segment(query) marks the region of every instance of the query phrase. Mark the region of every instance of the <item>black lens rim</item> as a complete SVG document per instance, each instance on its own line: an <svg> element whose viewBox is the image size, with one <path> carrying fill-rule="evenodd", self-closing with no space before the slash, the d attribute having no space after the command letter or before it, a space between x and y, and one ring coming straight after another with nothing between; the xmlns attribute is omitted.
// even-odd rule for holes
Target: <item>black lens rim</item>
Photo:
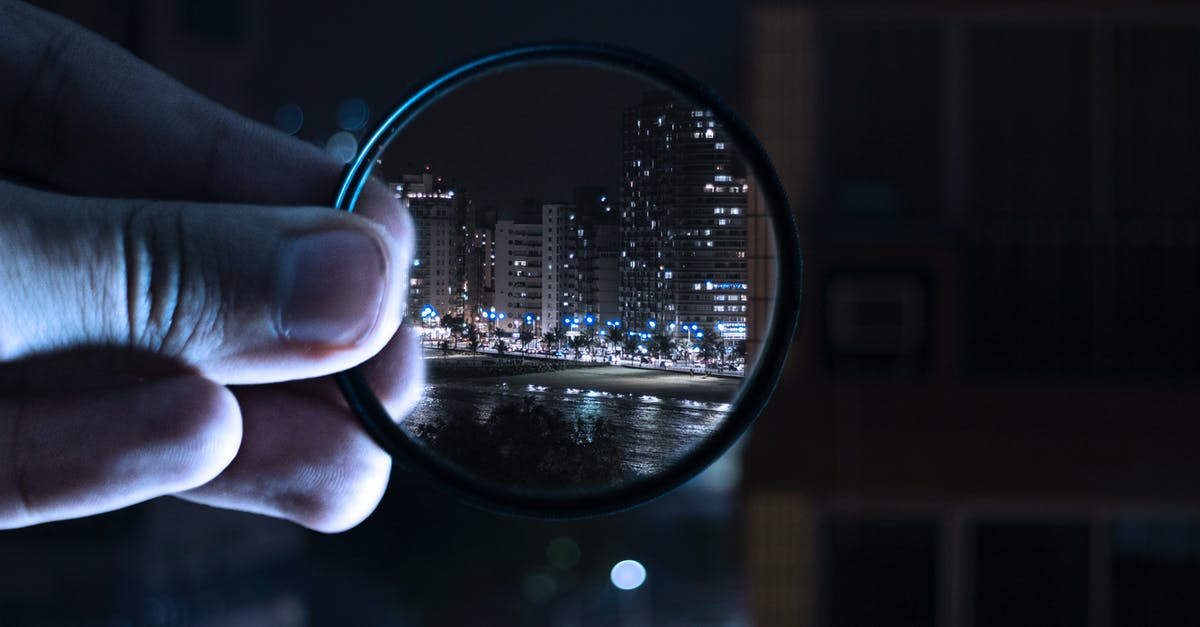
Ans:
<svg viewBox="0 0 1200 627"><path fill-rule="evenodd" d="M392 456L450 490L464 500L485 509L522 516L553 519L577 518L621 511L649 501L681 485L706 468L735 443L761 413L778 382L796 328L800 309L802 264L797 227L783 187L768 155L741 118L708 87L675 67L639 52L595 43L547 42L506 48L465 62L414 89L372 132L353 161L348 164L333 207L352 212L379 156L413 118L446 94L471 81L496 72L537 63L555 62L594 65L616 70L657 83L713 112L739 150L742 160L758 184L773 226L777 260L776 292L771 321L762 352L728 415L709 437L662 473L625 482L611 489L590 489L577 492L553 492L507 488L479 480L415 442L389 414L370 388L359 366L334 375L337 383L348 404L375 442Z"/></svg>

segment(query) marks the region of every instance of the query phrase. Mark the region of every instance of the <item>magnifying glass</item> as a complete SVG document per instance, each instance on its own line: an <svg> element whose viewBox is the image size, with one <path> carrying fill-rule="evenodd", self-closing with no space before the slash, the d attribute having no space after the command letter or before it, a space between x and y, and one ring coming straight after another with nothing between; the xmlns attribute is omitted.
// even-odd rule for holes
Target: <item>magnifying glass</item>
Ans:
<svg viewBox="0 0 1200 627"><path fill-rule="evenodd" d="M347 168L334 207L353 212L364 184L375 175L408 205L416 226L416 249L410 274L408 323L420 329L428 383L421 404L408 416L390 416L358 367L335 376L342 393L373 439L397 460L482 507L515 514L551 518L578 517L626 509L662 494L691 479L735 443L763 408L778 380L799 312L801 263L796 228L777 175L759 142L725 103L697 80L660 61L634 52L597 45L552 43L511 48L464 63L414 90L368 137Z"/></svg>

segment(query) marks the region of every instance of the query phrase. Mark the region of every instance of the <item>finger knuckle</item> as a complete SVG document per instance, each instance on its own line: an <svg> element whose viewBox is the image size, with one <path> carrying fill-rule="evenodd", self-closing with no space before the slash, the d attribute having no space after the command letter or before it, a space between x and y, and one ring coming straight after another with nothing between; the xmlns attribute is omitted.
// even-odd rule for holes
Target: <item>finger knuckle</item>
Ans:
<svg viewBox="0 0 1200 627"><path fill-rule="evenodd" d="M204 255L185 234L186 215L181 207L159 202L147 202L129 210L122 232L122 244L126 283L126 322L131 346L167 356L184 356L191 345L220 332L220 309L210 306L209 295L213 278Z"/></svg>

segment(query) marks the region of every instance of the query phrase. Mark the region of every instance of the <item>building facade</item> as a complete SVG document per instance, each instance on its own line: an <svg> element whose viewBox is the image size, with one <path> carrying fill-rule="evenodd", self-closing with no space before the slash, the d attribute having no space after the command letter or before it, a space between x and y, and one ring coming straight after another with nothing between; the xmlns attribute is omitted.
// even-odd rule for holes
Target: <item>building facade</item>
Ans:
<svg viewBox="0 0 1200 627"><path fill-rule="evenodd" d="M748 288L746 269L746 210L749 187L746 180L735 172L733 149L711 112L654 92L624 112L622 122L623 177L619 206L621 230L620 276L620 313L630 331L661 330L658 325L698 325L704 328L745 328Z"/></svg>
<svg viewBox="0 0 1200 627"><path fill-rule="evenodd" d="M611 207L601 204L608 199L600 192L594 205L581 209L575 203L552 203L543 205L542 227L545 247L542 319L548 323L559 324L571 329L582 329L591 325L602 330L605 322L620 320L618 302L619 282L618 259L620 230Z"/></svg>
<svg viewBox="0 0 1200 627"><path fill-rule="evenodd" d="M413 218L415 230L415 247L409 282L409 314L416 317L429 316L431 311L438 317L445 315L463 315L463 251L462 222L455 190L441 179L428 171L415 174L405 174L391 185L394 196L406 203Z"/></svg>
<svg viewBox="0 0 1200 627"><path fill-rule="evenodd" d="M500 220L496 222L494 246L495 253L494 306L496 311L505 315L504 320L499 322L500 328L515 330L531 316L542 316L544 294L543 277L543 235L541 222L519 222L512 220Z"/></svg>

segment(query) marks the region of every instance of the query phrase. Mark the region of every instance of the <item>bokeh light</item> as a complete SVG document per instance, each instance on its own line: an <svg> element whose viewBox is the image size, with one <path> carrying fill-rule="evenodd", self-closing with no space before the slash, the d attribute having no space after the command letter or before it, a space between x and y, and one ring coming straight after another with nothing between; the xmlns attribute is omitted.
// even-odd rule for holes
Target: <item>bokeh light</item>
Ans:
<svg viewBox="0 0 1200 627"><path fill-rule="evenodd" d="M549 575L542 573L531 573L524 578L523 585L523 589L526 599L533 603L540 605L549 601L556 593L558 589L557 581Z"/></svg>
<svg viewBox="0 0 1200 627"><path fill-rule="evenodd" d="M578 562L581 555L581 551L578 545L572 538L560 537L551 541L547 547L547 559L552 567L564 570L574 567Z"/></svg>
<svg viewBox="0 0 1200 627"><path fill-rule="evenodd" d="M344 163L348 163L355 157L358 147L357 139L350 133L345 131L341 131L332 135L327 141L324 149L335 158Z"/></svg>
<svg viewBox="0 0 1200 627"><path fill-rule="evenodd" d="M359 98L351 98L343 101L339 104L336 113L337 123L340 128L347 131L357 131L363 128L366 124L369 118L369 108L366 102Z"/></svg>
<svg viewBox="0 0 1200 627"><path fill-rule="evenodd" d="M644 566L639 562L635 560L623 560L614 565L610 573L610 579L613 585L618 588L624 590L633 590L641 586L646 580L647 572Z"/></svg>
<svg viewBox="0 0 1200 627"><path fill-rule="evenodd" d="M303 111L299 105L294 103L287 103L279 107L274 114L273 123L276 128L281 131L290 135L296 135L303 126L304 116Z"/></svg>

